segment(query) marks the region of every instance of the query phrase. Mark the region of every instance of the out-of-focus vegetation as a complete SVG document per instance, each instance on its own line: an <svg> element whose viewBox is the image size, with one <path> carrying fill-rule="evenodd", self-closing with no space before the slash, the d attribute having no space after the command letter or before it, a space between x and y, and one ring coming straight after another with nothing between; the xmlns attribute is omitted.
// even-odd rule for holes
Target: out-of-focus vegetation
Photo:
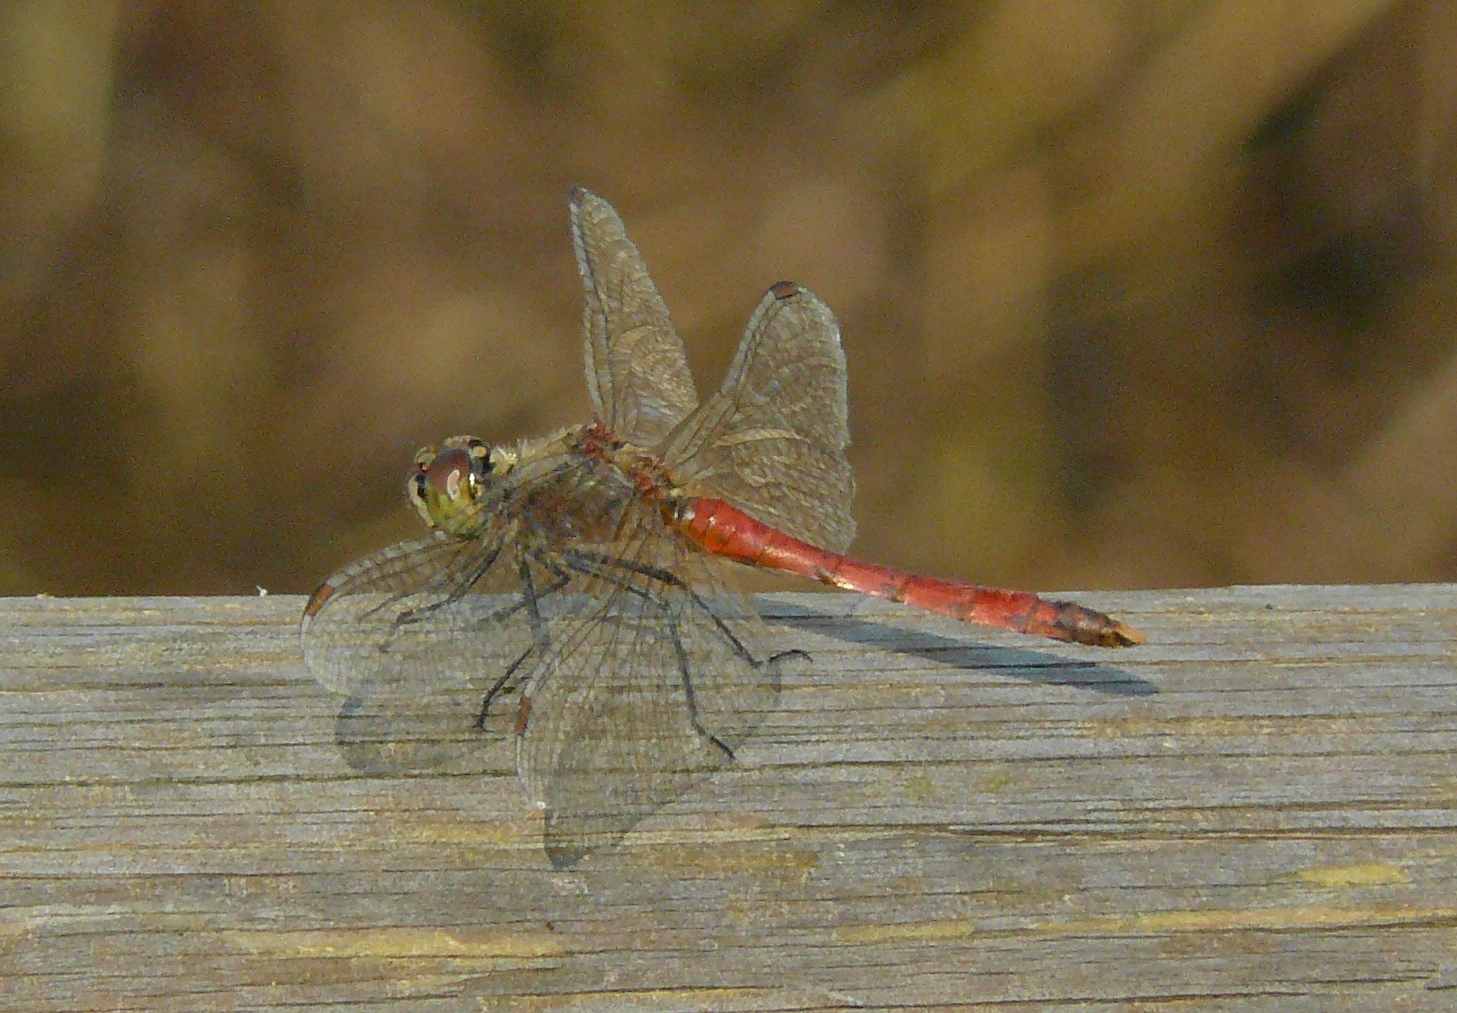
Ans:
<svg viewBox="0 0 1457 1013"><path fill-rule="evenodd" d="M840 315L849 362L861 553L877 559L975 579L1049 587L1457 578L1457 6L1440 0L976 0L959 4L591 5L319 0L260 3L10 0L0 11L0 593L303 591L347 559L416 529L401 482L417 445L460 431L503 439L585 419L578 284L566 229L565 192L578 181L612 199L627 220L683 332L702 390L717 385L748 313L767 284L786 276L815 288Z"/></svg>

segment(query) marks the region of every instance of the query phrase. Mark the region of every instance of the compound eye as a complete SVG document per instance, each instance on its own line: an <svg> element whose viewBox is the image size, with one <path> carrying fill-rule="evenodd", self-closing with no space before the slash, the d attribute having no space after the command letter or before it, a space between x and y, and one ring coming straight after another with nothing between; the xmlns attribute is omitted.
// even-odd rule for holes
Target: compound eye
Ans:
<svg viewBox="0 0 1457 1013"><path fill-rule="evenodd" d="M435 520L431 515L429 503L427 498L428 484L428 467L425 463L417 461L416 470L407 477L407 496L413 506L427 525L433 529L436 525Z"/></svg>
<svg viewBox="0 0 1457 1013"><path fill-rule="evenodd" d="M471 462L473 474L478 473L482 475L489 473L494 468L494 463L491 457L491 450L490 445L479 439L473 438L467 443L467 449Z"/></svg>

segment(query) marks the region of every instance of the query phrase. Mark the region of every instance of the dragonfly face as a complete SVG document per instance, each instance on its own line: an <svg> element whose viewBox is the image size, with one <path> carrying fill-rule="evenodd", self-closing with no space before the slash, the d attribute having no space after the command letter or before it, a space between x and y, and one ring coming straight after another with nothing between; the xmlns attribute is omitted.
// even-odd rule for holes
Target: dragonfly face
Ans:
<svg viewBox="0 0 1457 1013"><path fill-rule="evenodd" d="M438 452L434 447L423 447L415 456L415 467L407 481L407 495L427 525L458 537L468 537L480 531L489 517L483 501L491 485L501 475L489 444L472 437L454 437L447 440Z"/></svg>

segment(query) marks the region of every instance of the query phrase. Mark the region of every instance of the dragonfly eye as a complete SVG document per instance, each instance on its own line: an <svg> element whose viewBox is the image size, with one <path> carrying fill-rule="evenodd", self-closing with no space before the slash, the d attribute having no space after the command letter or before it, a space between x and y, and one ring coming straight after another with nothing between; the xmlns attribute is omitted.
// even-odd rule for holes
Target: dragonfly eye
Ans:
<svg viewBox="0 0 1457 1013"><path fill-rule="evenodd" d="M486 516L482 502L490 484L487 475L492 469L489 447L479 441L467 441L464 437L451 439L438 452L427 450L416 456L416 470L411 473L407 485L410 500L427 525L450 535L465 537L480 529Z"/></svg>
<svg viewBox="0 0 1457 1013"><path fill-rule="evenodd" d="M468 444L468 452L471 462L473 475L477 474L484 475L493 470L494 466L490 445L479 439L473 437Z"/></svg>
<svg viewBox="0 0 1457 1013"><path fill-rule="evenodd" d="M410 501L427 525L433 528L435 524L430 512L428 497L428 478L426 465L420 464L407 480L407 494Z"/></svg>

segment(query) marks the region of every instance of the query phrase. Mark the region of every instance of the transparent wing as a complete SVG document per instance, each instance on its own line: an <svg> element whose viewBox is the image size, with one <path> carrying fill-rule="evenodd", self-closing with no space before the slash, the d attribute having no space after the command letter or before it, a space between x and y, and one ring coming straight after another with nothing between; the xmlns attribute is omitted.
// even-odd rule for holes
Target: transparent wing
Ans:
<svg viewBox="0 0 1457 1013"><path fill-rule="evenodd" d="M399 543L349 565L327 580L311 598L300 627L305 658L312 674L326 688L346 696L336 719L335 740L345 760L354 769L374 774L422 770L484 770L483 738L477 722L482 700L496 678L525 654L534 641L532 627L519 590L519 561L502 534L486 540L462 541L439 536Z"/></svg>
<svg viewBox="0 0 1457 1013"><path fill-rule="evenodd" d="M556 562L571 575L566 595L546 612L551 643L529 672L524 726L518 726L518 771L527 790L546 810L546 850L556 867L570 866L590 849L616 839L650 813L680 796L693 782L732 760L732 751L772 708L778 689L780 659L763 655L762 625L744 599L718 590L705 594L699 588L717 585L702 557L683 553L665 567L664 550L672 544L657 518L643 510L613 545L562 553ZM574 611L578 602L595 600L601 604L587 611Z"/></svg>
<svg viewBox="0 0 1457 1013"><path fill-rule="evenodd" d="M669 318L668 311L620 217L607 201L580 187L571 192L570 213L574 247L585 294L584 323L587 386L598 416L619 436L640 446L655 447L698 403L681 342Z"/></svg>
<svg viewBox="0 0 1457 1013"><path fill-rule="evenodd" d="M314 678L333 693L354 694L366 688L373 693L411 694L429 686L467 686L479 679L481 668L530 638L519 613L512 613L506 629L493 629L492 633L513 635L486 645L473 635L494 612L496 606L482 595L513 587L515 576L502 558L503 538L463 541L439 535L399 543L352 563L328 579L311 597L300 626L305 660Z"/></svg>
<svg viewBox="0 0 1457 1013"><path fill-rule="evenodd" d="M511 660L531 645L536 632L521 603L522 582L530 576L521 552L521 526L534 520L522 503L553 498L558 489L577 494L579 510L603 509L599 504L633 487L609 470L601 482L594 461L547 449L516 465L507 476L493 482L478 504L479 515L489 519L478 533L463 539L435 531L425 537L396 544L347 565L319 586L306 604L300 628L304 657L313 677L331 692L413 695L429 687L471 687L502 660ZM558 530L571 531L570 497L555 520ZM503 613L491 596L510 595Z"/></svg>
<svg viewBox="0 0 1457 1013"><path fill-rule="evenodd" d="M763 626L743 598L722 591L715 572L722 564L693 550L667 529L655 508L638 500L634 486L608 465L585 459L574 467L541 466L544 478L515 489L518 501L533 504L477 540L457 541L432 537L395 545L342 569L311 597L302 625L307 663L321 683L348 696L336 721L336 740L348 764L362 772L389 773L428 769L484 771L489 734L517 734L517 771L529 794L546 809L546 849L558 868L576 862L590 847L612 841L707 773L732 760L732 751L774 705L780 661L765 658ZM522 691L513 707L502 706L513 687Z"/></svg>
<svg viewBox="0 0 1457 1013"><path fill-rule="evenodd" d="M812 292L792 282L780 282L771 287L753 313L723 385L670 438L662 451L665 461L690 494L722 498L783 531L832 551L843 551L853 538L855 527L851 509L855 483L845 454L849 444L846 369L838 326L830 309Z"/></svg>

